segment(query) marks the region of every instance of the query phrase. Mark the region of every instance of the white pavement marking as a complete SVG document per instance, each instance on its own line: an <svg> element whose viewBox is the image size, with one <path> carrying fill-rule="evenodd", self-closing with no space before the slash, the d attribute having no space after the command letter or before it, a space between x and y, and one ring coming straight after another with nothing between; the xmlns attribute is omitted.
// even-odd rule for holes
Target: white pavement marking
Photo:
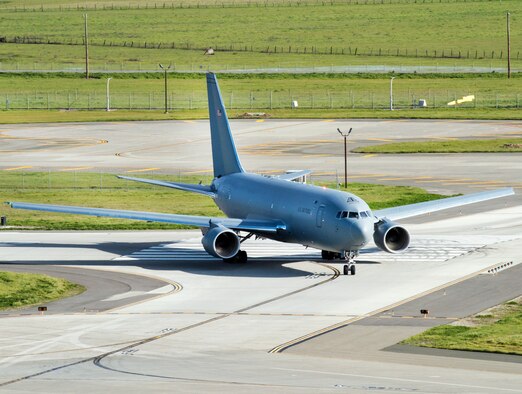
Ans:
<svg viewBox="0 0 522 394"><path fill-rule="evenodd" d="M149 294L157 294L155 295L163 294L167 294L174 290L174 286L170 284L150 291L130 291L114 295L101 301L115 301L128 298Z"/></svg>
<svg viewBox="0 0 522 394"><path fill-rule="evenodd" d="M454 237L447 239L425 237L413 240L408 250L399 254L390 254L373 247L362 250L358 260L377 260L381 262L412 261L423 261L427 260L441 262L469 253L484 246L488 243L481 237L471 240L467 237L460 239ZM167 243L151 247L115 258L116 261L183 261L187 260L210 261L218 261L221 260L210 255L203 249L200 238L184 240L176 243ZM287 244L270 240L250 240L243 243L243 247L248 253L249 257L261 260L295 260L322 261L320 253L313 249L308 249L301 245ZM505 239L493 240L487 240L497 242Z"/></svg>

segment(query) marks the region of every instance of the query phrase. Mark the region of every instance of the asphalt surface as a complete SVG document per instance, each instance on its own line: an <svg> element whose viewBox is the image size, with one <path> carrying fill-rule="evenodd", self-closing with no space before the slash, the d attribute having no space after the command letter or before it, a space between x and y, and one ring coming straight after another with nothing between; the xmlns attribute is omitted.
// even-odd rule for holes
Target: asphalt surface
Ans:
<svg viewBox="0 0 522 394"><path fill-rule="evenodd" d="M521 294L522 273L519 265L495 275L478 274L506 261L520 262L522 246L521 154L459 155L350 155L349 164L351 180L420 186L436 192L454 194L514 186L518 196L407 220L413 246L405 255L381 255L371 248L362 256L356 277L338 275L335 266L325 265L300 247L250 239L245 246L259 255L247 266L224 265L203 253L198 232L68 232L56 233L1 232L0 259L22 269L30 265L60 270L70 266L81 271L101 271L99 279L83 272L80 279L98 286L105 278L114 291L85 301L94 311L109 302L117 307L94 313L67 313L82 306L82 302L48 315L3 316L0 320L0 389L4 392L58 392L62 391L161 392L174 389L179 392L269 392L273 393L394 391L441 393L522 392L522 377L518 358L455 357L455 353L434 353L393 346L398 342L433 325L446 323ZM209 173L211 160L207 121L195 122L155 122L1 126L2 170L16 172L38 170L94 171L111 170L145 177L156 172ZM260 172L310 168L319 176L334 179L342 173L343 155L336 128L355 127L351 146L385 142L430 139L514 137L522 134L522 122L452 121L266 121L235 121L231 122L244 167ZM183 286L138 303L160 283L135 280L139 275ZM429 318L418 318L419 308L430 309Z"/></svg>
<svg viewBox="0 0 522 394"><path fill-rule="evenodd" d="M317 336L292 346L284 351L293 354L311 356L341 358L363 358L379 359L378 352L387 351L400 353L417 354L512 363L522 364L522 356L425 348L397 344L397 338L405 339L412 335L412 329L422 331L428 328L456 321L518 297L521 293L522 263L494 274L480 274L461 282L438 290L367 318L354 322L349 325ZM370 338L382 338L378 341L368 340L354 340L354 336L360 333L360 329L371 332ZM422 308L430 312L426 317L420 314ZM401 358L397 355L397 362L401 362ZM520 367L512 366L515 370Z"/></svg>
<svg viewBox="0 0 522 394"><path fill-rule="evenodd" d="M25 308L0 310L0 317L20 315L38 314L38 306L47 306L46 314L83 313L95 313L108 311L128 304L143 301L157 296L157 294L149 292L171 285L170 291L175 291L174 287L168 282L144 276L133 275L119 272L105 271L75 267L54 266L47 264L41 264L37 265L31 264L15 263L17 264L0 264L0 271L5 271L44 274L65 279L83 286L87 289L79 295L52 302L48 302L38 305Z"/></svg>

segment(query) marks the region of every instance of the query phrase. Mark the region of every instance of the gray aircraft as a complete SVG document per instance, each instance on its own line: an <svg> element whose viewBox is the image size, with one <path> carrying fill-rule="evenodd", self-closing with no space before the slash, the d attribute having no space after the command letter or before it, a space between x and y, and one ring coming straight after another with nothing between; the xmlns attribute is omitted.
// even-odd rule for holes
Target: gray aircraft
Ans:
<svg viewBox="0 0 522 394"><path fill-rule="evenodd" d="M239 160L216 77L213 73L207 73L207 83L214 179L210 185L197 185L120 176L119 178L203 194L211 198L227 217L209 217L133 211L15 202L8 203L13 208L140 220L191 225L201 228L203 248L211 255L232 262L247 262L247 252L240 249L243 241L253 236L264 237L283 242L300 244L322 250L322 258L330 260L337 258L345 259L344 274L355 274L355 259L360 249L366 246L372 239L379 248L390 253L398 253L408 249L411 237L405 228L393 221L405 218L501 197L512 195L514 190L509 188L374 211L362 199L351 193L328 189L294 181L308 174L307 170L271 177L245 172Z"/></svg>

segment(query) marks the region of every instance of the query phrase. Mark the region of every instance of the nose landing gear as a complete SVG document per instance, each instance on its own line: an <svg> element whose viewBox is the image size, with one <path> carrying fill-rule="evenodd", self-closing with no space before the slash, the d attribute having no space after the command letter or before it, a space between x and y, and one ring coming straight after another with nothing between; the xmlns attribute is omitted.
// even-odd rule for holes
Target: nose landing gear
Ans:
<svg viewBox="0 0 522 394"><path fill-rule="evenodd" d="M345 251L344 253L344 257L347 263L343 267L343 274L346 275L351 274L349 275L354 275L356 274L356 270L355 263L356 265L355 259L358 255L358 251Z"/></svg>

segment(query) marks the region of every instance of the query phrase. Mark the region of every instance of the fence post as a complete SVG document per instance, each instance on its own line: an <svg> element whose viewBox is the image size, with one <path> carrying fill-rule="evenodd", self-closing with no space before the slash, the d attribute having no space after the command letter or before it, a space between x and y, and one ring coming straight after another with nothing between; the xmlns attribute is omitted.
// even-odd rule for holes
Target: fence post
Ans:
<svg viewBox="0 0 522 394"><path fill-rule="evenodd" d="M272 111L273 107L273 92L271 89L270 94L269 102L270 104L270 108Z"/></svg>

